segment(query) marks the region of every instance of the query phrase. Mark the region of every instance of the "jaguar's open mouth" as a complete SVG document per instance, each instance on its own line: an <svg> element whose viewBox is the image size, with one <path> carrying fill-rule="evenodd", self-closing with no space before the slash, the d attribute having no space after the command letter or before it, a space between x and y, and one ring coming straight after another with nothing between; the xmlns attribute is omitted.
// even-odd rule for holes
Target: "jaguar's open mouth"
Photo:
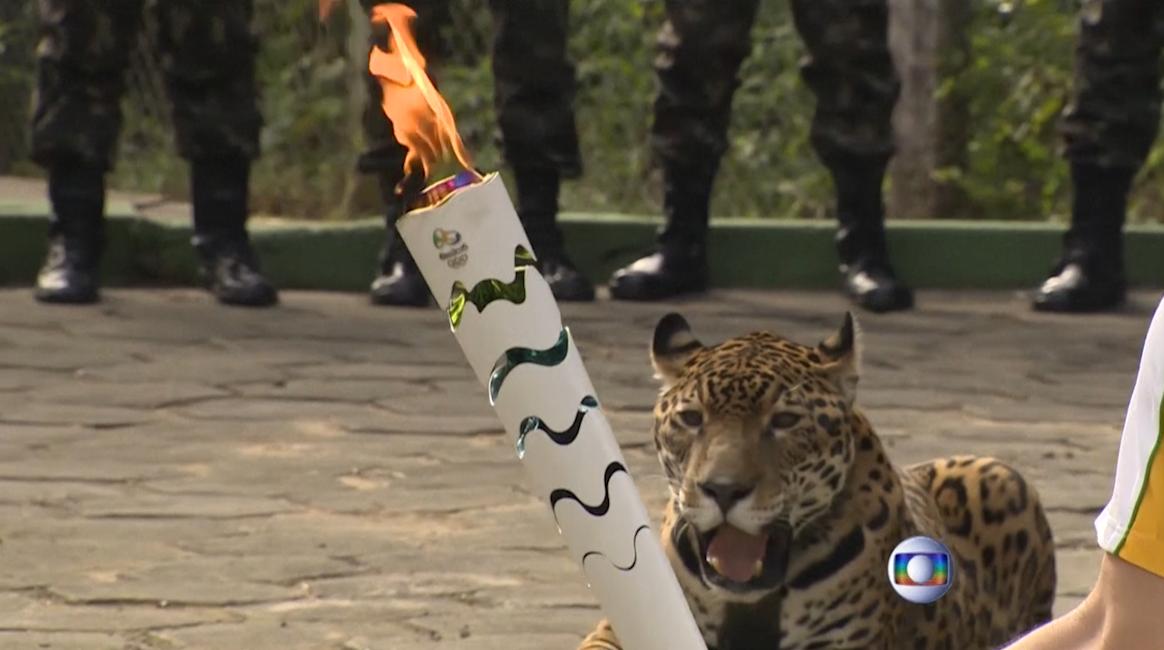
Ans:
<svg viewBox="0 0 1164 650"><path fill-rule="evenodd" d="M786 523L776 522L757 535L747 533L725 522L719 526L706 532L699 532L684 519L673 529L673 541L685 566L709 585L735 592L745 592L771 589L782 583L785 577L791 544L791 529Z"/></svg>

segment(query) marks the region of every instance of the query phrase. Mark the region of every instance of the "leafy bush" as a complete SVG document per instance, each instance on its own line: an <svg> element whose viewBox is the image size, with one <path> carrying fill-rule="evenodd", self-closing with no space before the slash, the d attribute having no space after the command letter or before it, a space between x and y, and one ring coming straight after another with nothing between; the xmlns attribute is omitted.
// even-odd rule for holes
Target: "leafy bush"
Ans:
<svg viewBox="0 0 1164 650"><path fill-rule="evenodd" d="M969 200L965 209L981 218L1004 219L1028 219L1064 213L1069 186L1067 168L1059 153L1058 122L1071 90L1075 11L1074 2L1058 0L1030 0L1017 6L1007 2L975 3L970 28L970 61L958 74L944 79L940 93L955 93L964 100L971 125L964 168L941 171Z"/></svg>
<svg viewBox="0 0 1164 650"><path fill-rule="evenodd" d="M30 165L26 163L27 149L24 124L27 120L29 92L32 84L32 55L35 36L35 6L33 2L0 2L0 174L19 170L28 171Z"/></svg>

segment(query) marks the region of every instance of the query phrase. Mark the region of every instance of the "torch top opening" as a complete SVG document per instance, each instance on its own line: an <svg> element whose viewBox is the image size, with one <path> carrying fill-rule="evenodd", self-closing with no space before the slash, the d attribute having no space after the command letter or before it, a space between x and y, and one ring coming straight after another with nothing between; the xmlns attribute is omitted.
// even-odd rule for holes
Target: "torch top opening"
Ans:
<svg viewBox="0 0 1164 650"><path fill-rule="evenodd" d="M435 182L429 185L407 204L405 215L418 211L434 208L440 206L459 190L470 186L486 182L497 174L491 173L483 177L475 172L464 171Z"/></svg>

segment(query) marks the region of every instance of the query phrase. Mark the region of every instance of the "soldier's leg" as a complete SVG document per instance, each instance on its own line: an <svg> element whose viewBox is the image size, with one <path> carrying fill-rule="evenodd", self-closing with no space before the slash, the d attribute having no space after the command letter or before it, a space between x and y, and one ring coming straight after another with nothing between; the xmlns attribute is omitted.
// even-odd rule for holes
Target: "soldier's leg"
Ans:
<svg viewBox="0 0 1164 650"><path fill-rule="evenodd" d="M407 150L394 136L392 124L382 108L383 97L380 82L368 72L365 76L366 102L363 113L365 148L357 163L358 171L376 176L385 209L385 243L379 256L377 274L370 287L370 299L373 304L391 306L428 306L431 302L431 294L414 261L396 230L396 222L404 210L403 199L396 188L404 178L404 160ZM413 26L418 45L428 60L430 77L438 57L440 44L438 28L446 16L447 4L442 0L407 0L402 3L412 7L418 15ZM368 47L388 48L388 34L383 26L373 26ZM368 12L384 0L361 0L362 7Z"/></svg>
<svg viewBox="0 0 1164 650"><path fill-rule="evenodd" d="M189 162L194 229L194 241L208 286L222 303L262 307L277 302L277 293L262 275L246 229L251 162L259 153L259 132L261 127L255 69L258 40L252 29L253 10L251 0L207 4L199 0L164 0L153 4L157 19L157 49L170 99L179 152Z"/></svg>
<svg viewBox="0 0 1164 650"><path fill-rule="evenodd" d="M908 308L913 304L912 292L896 278L889 263L885 237L882 186L887 164L895 149L891 116L901 88L888 47L888 8L886 0L792 0L794 22L808 51L800 73L817 100L811 131L811 143L834 180L838 226L837 245L847 294L864 308L879 312Z"/></svg>
<svg viewBox="0 0 1164 650"><path fill-rule="evenodd" d="M558 300L593 300L594 287L576 269L565 253L562 234L557 224L559 190L561 179L579 177L582 170L573 106L575 94L575 68L568 55L569 0L489 0L494 22L493 56L492 63L495 81L494 101L498 118L501 144L506 160L514 171L517 189L517 210L538 259L538 266Z"/></svg>
<svg viewBox="0 0 1164 650"><path fill-rule="evenodd" d="M122 118L120 102L125 86L124 75L130 53L135 45L141 18L141 0L42 0L39 4L42 37L37 52L37 89L31 128L32 158L48 172L48 192L53 211L50 220L49 253L38 279L36 297L44 302L90 303L98 299L98 267L102 243L102 222L105 198L105 174L112 166Z"/></svg>
<svg viewBox="0 0 1164 650"><path fill-rule="evenodd" d="M1074 95L1062 122L1066 156L1070 164L1074 191L1071 226L1064 239L1064 257L1036 293L1033 306L1040 310L1068 312L1100 310L1119 305L1125 294L1122 230L1131 181L1150 150L1160 122L1160 77L1159 62L1164 35L1164 6L1153 0L1087 0L1081 9L1075 67Z"/></svg>
<svg viewBox="0 0 1164 650"><path fill-rule="evenodd" d="M660 89L655 101L651 141L652 151L662 165L664 226L660 234L658 251L616 272L610 282L612 297L633 300L659 299L706 288L707 279L706 238L713 181L727 146L727 133L733 95L739 84L738 70L751 49L750 34L759 0L666 0L667 20L659 35L655 67Z"/></svg>

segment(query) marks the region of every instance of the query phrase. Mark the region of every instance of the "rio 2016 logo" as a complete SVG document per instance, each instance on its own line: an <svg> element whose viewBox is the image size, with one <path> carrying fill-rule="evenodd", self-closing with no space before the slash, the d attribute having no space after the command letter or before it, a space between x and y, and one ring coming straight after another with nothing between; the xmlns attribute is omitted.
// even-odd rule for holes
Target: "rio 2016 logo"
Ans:
<svg viewBox="0 0 1164 650"><path fill-rule="evenodd" d="M439 251L438 256L448 264L450 268L459 268L465 265L468 259L468 245L463 242L461 234L455 230L447 230L438 227L434 229L432 237L434 246Z"/></svg>
<svg viewBox="0 0 1164 650"><path fill-rule="evenodd" d="M953 558L948 549L941 543L931 538L923 536L917 536L905 540L896 546L890 557L888 563L888 578L893 589L903 598L913 603L926 604L934 602L943 596L951 587L954 577L954 567Z"/></svg>

